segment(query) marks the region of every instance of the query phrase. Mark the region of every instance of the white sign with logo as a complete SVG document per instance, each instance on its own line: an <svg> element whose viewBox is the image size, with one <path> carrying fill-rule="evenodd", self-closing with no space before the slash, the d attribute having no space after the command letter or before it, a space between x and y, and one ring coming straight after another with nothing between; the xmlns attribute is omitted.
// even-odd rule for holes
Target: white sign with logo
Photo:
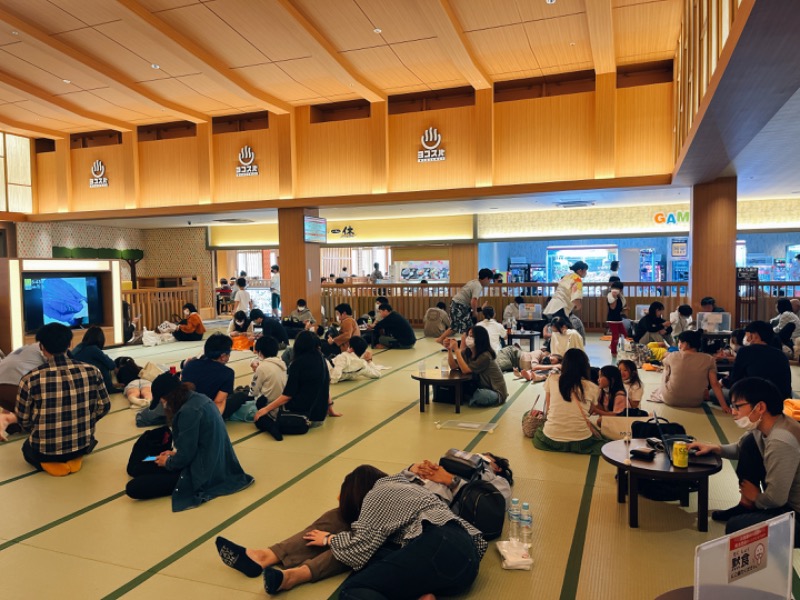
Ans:
<svg viewBox="0 0 800 600"><path fill-rule="evenodd" d="M254 176L258 176L259 172L258 165L254 164L255 154L250 146L245 145L240 151L238 156L239 166L236 167L236 177Z"/></svg>
<svg viewBox="0 0 800 600"><path fill-rule="evenodd" d="M423 149L418 151L417 161L421 163L426 162L445 161L445 150L440 147L443 138L436 128L430 126L421 137L421 144Z"/></svg>
<svg viewBox="0 0 800 600"><path fill-rule="evenodd" d="M104 176L105 172L105 166L101 160L96 160L91 167L91 171L92 177L89 183L90 188L109 187L108 179Z"/></svg>
<svg viewBox="0 0 800 600"><path fill-rule="evenodd" d="M748 530L742 534L732 536L729 540L728 571L728 579L729 583L753 573L767 568L767 555L769 526L765 524L761 527Z"/></svg>

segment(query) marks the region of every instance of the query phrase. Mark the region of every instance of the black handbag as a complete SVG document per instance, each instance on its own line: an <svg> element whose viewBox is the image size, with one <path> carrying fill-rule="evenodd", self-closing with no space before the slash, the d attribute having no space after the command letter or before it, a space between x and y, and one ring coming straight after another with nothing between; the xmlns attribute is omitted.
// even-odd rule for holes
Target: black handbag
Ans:
<svg viewBox="0 0 800 600"><path fill-rule="evenodd" d="M439 459L439 465L449 473L466 480L472 479L475 474L483 470L483 458L478 454L456 449L449 449L444 456Z"/></svg>
<svg viewBox="0 0 800 600"><path fill-rule="evenodd" d="M661 438L661 433L665 435L686 435L686 430L681 424L669 422L666 418L660 417L653 417L646 421L640 421L632 423L631 429L632 437L643 439L654 437ZM656 424L656 418L659 420L661 432Z"/></svg>
<svg viewBox="0 0 800 600"><path fill-rule="evenodd" d="M142 462L146 457L153 456L157 456L162 452L172 449L172 434L170 428L166 426L162 426L151 430L146 431L138 438L133 447L129 459L127 467L127 471L130 476L135 477L146 474L164 472L162 468L157 466L154 462Z"/></svg>

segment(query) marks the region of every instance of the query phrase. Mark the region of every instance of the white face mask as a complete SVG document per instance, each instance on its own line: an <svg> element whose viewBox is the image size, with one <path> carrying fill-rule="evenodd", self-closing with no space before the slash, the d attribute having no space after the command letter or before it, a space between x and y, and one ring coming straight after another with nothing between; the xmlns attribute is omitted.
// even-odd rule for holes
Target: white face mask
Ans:
<svg viewBox="0 0 800 600"><path fill-rule="evenodd" d="M240 327L244 325L244 322L242 321L236 321L236 325Z"/></svg>
<svg viewBox="0 0 800 600"><path fill-rule="evenodd" d="M191 313L189 309L184 309L183 313L185 316L189 316Z"/></svg>
<svg viewBox="0 0 800 600"><path fill-rule="evenodd" d="M469 336L466 339L466 344L467 348L472 349L474 349L475 344L474 339L473 337Z"/></svg>
<svg viewBox="0 0 800 600"><path fill-rule="evenodd" d="M761 420L760 417L756 422L751 421L749 417L751 415L747 415L734 420L736 425L741 428L747 431L751 431L756 428L759 424Z"/></svg>

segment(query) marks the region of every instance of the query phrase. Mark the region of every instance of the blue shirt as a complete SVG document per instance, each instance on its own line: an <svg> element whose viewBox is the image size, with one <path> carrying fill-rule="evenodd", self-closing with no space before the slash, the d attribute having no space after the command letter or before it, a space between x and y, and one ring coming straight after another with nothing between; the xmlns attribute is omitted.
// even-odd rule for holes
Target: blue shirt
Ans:
<svg viewBox="0 0 800 600"><path fill-rule="evenodd" d="M181 374L181 380L193 384L197 392L206 396L213 400L220 391L231 395L234 390L235 371L219 361L202 357L185 363Z"/></svg>

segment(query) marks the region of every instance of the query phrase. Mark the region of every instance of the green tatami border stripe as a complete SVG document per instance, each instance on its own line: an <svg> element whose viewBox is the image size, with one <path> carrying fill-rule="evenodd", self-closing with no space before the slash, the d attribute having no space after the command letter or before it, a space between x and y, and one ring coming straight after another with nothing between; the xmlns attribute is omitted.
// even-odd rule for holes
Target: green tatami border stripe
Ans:
<svg viewBox="0 0 800 600"><path fill-rule="evenodd" d="M512 395L506 401L497 411L494 417L488 422L493 423L497 423L500 419L510 407L519 397L522 393L525 390L530 386L530 382L527 382L523 385ZM471 452L486 435L488 432L483 431L475 435L474 439L463 449Z"/></svg>
<svg viewBox="0 0 800 600"><path fill-rule="evenodd" d="M559 600L574 600L576 596L589 520L592 498L599 462L599 456L593 455L590 459L574 532L570 551L567 562Z"/></svg>
<svg viewBox="0 0 800 600"><path fill-rule="evenodd" d="M103 600L112 600L120 597L134 589L155 575L161 570L195 549L270 500L291 487L303 479L399 417L419 404L416 400L360 435L286 482L225 520L207 532L144 572L139 576L104 597Z"/></svg>
<svg viewBox="0 0 800 600"><path fill-rule="evenodd" d="M81 515L91 511L125 495L125 491L122 491L82 508L59 519L7 541L0 545L0 551L4 550L12 546L46 531L58 525L71 520Z"/></svg>
<svg viewBox="0 0 800 600"><path fill-rule="evenodd" d="M730 443L726 435L722 429L714 413L707 403L703 402L702 407L710 422L717 436L721 443L726 444Z"/></svg>

